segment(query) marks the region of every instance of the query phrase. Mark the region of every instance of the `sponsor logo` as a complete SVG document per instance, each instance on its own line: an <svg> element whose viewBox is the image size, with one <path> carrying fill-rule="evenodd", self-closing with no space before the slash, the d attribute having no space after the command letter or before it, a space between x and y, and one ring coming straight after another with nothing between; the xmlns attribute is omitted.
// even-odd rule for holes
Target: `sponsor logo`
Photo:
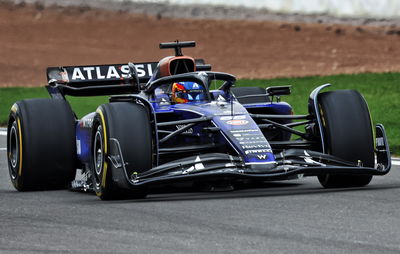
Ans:
<svg viewBox="0 0 400 254"><path fill-rule="evenodd" d="M241 120L246 119L246 116L244 115L239 115L235 116L231 117L233 116L223 116L219 118L224 121L229 120Z"/></svg>
<svg viewBox="0 0 400 254"><path fill-rule="evenodd" d="M268 143L264 140L260 140L258 141L242 141L238 143L242 145L251 144L266 144Z"/></svg>
<svg viewBox="0 0 400 254"><path fill-rule="evenodd" d="M181 133L193 134L191 133L193 133L193 128L190 128L188 129ZM181 129L187 126L185 125L176 125L177 130Z"/></svg>
<svg viewBox="0 0 400 254"><path fill-rule="evenodd" d="M258 133L244 133L241 135L246 136L258 136L263 137L263 135L261 135Z"/></svg>
<svg viewBox="0 0 400 254"><path fill-rule="evenodd" d="M239 141L250 141L259 140L261 141L262 139L262 142L266 142L265 141L264 137L256 136L258 137L237 137L236 139Z"/></svg>
<svg viewBox="0 0 400 254"><path fill-rule="evenodd" d="M69 82L67 81L69 81L68 74L68 73L64 71L65 72L61 72L59 73L63 81Z"/></svg>
<svg viewBox="0 0 400 254"><path fill-rule="evenodd" d="M135 64L136 69L138 76L138 77L151 76L153 75L152 65L150 64Z"/></svg>
<svg viewBox="0 0 400 254"><path fill-rule="evenodd" d="M267 155L265 154L261 155L257 155L257 157L261 160L265 160Z"/></svg>
<svg viewBox="0 0 400 254"><path fill-rule="evenodd" d="M258 144L260 145L242 145L242 148L246 149L250 149L265 148L269 148L271 147L267 144L262 144L264 145Z"/></svg>
<svg viewBox="0 0 400 254"><path fill-rule="evenodd" d="M74 81L92 80L115 79L123 79L129 77L130 70L128 65L112 65L108 66L95 66L75 67L72 69L71 80ZM152 65L150 64L139 64L135 65L138 77L150 76L153 74ZM66 72L61 72L60 74L63 80L68 80L68 76Z"/></svg>
<svg viewBox="0 0 400 254"><path fill-rule="evenodd" d="M78 139L76 139L76 151L78 155L81 155L81 141Z"/></svg>
<svg viewBox="0 0 400 254"><path fill-rule="evenodd" d="M80 122L80 126L86 128L91 128L93 124L93 118L87 118L89 119L85 119Z"/></svg>
<svg viewBox="0 0 400 254"><path fill-rule="evenodd" d="M237 125L235 126L240 125L245 125L249 123L247 120L230 120L226 122L227 124L232 125Z"/></svg>
<svg viewBox="0 0 400 254"><path fill-rule="evenodd" d="M240 133L255 132L259 132L259 129L244 129L240 130L232 130L229 132L234 133Z"/></svg>
<svg viewBox="0 0 400 254"><path fill-rule="evenodd" d="M220 116L232 114L232 111L228 110L221 112L217 112L213 115ZM237 114L246 114L249 112L237 110L235 108L234 113Z"/></svg>
<svg viewBox="0 0 400 254"><path fill-rule="evenodd" d="M249 154L266 153L270 153L273 151L270 149L255 149L253 150L246 150L245 153L246 155Z"/></svg>

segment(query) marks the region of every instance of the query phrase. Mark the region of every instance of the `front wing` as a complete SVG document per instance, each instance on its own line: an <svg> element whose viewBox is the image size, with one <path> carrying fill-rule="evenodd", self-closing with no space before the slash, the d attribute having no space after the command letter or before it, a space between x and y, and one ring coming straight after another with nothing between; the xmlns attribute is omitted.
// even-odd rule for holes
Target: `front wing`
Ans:
<svg viewBox="0 0 400 254"><path fill-rule="evenodd" d="M296 149L285 150L279 154L275 154L275 162L257 165L246 165L241 157L219 153L205 154L189 157L164 164L142 173L134 173L128 175L118 141L114 140L114 145L118 147L119 154L108 157L117 171L123 169L126 179L132 188L143 186L194 180L215 180L222 179L226 180L247 179L254 179L264 181L284 180L306 176L316 176L326 174L372 175L384 175L388 173L391 167L391 160L388 143L384 129L382 125L376 125L376 167L365 167L360 163L355 163L343 160L334 156L310 150Z"/></svg>

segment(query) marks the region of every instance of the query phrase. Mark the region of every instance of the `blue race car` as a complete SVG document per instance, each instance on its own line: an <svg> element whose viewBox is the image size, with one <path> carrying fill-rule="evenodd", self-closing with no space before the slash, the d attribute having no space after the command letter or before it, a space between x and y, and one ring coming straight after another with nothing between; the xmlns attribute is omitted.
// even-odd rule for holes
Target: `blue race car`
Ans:
<svg viewBox="0 0 400 254"><path fill-rule="evenodd" d="M211 71L211 67L202 60L183 55L182 47L195 47L195 42L176 42L160 43L160 48L175 48L175 55L163 58L158 62L87 66L51 67L47 69L49 99L33 99L18 101L11 108L8 125L8 161L11 180L16 189L20 191L70 187L74 189L92 190L102 199L138 198L145 197L149 187L182 182L201 184L217 188L233 189L238 184L256 181L270 181L295 179L307 176L316 176L324 187L351 187L368 185L374 175L383 175L389 172L391 165L389 149L384 127L380 124L373 127L365 99L357 91L347 90L321 92L329 83L316 88L309 96L308 115L294 115L290 104L280 101L281 96L290 94L290 86L270 87L266 89L258 87L234 87L235 77L230 74ZM64 96L94 96L111 95L108 103L99 106L95 111L78 120Z"/></svg>

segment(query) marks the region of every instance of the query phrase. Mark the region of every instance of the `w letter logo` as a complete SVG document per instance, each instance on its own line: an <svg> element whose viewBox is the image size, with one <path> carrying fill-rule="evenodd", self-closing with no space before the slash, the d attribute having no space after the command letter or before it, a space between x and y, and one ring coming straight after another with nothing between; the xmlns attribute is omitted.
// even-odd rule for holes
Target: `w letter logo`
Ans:
<svg viewBox="0 0 400 254"><path fill-rule="evenodd" d="M266 155L265 154L263 155L257 155L257 157L261 160L265 160L266 159Z"/></svg>

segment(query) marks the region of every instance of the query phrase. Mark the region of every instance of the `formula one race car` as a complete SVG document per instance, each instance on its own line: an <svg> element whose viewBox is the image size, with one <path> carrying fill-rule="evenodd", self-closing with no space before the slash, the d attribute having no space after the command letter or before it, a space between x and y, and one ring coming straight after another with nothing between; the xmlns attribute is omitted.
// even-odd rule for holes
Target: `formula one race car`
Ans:
<svg viewBox="0 0 400 254"><path fill-rule="evenodd" d="M358 187L368 185L374 175L383 175L389 172L391 165L389 149L384 127L379 123L373 128L367 104L364 99L357 91L345 90L321 92L329 83L316 88L309 96L308 115L294 115L291 106L279 99L283 95L289 95L291 91L289 86L263 88L257 87L234 87L235 77L230 74L211 71L211 67L202 60L182 55L182 47L195 47L195 42L176 42L160 43L160 48L175 48L175 56L166 57L155 63L135 63L91 66L51 67L47 69L48 82L47 89L52 99L33 99L18 101L12 106L8 124L8 163L12 183L18 191L68 187L75 189L93 190L101 199L137 198L145 197L148 187L181 182L192 183L206 183L210 186L234 186L246 182L296 179L305 176L317 176L323 187ZM88 96L111 95L108 103L99 106L96 111L78 120L65 97L70 96Z"/></svg>

